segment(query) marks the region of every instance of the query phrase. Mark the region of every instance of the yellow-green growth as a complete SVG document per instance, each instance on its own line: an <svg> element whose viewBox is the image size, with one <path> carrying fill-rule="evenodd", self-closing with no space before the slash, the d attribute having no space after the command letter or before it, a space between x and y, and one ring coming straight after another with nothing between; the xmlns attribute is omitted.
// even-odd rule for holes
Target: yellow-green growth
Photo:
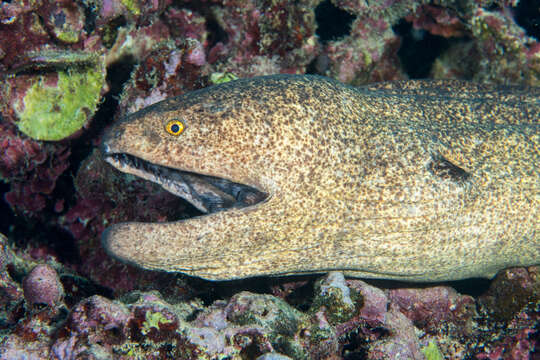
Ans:
<svg viewBox="0 0 540 360"><path fill-rule="evenodd" d="M147 311L145 314L145 320L142 325L141 333L144 335L148 334L151 330L152 328L156 328L159 332L159 325L160 323L164 324L172 322L172 320L167 319L165 316L158 312L153 312Z"/></svg>
<svg viewBox="0 0 540 360"><path fill-rule="evenodd" d="M100 67L86 67L82 69L62 71L58 71L58 81L56 86L48 86L44 84L44 80L41 76L30 88L23 99L24 104L15 103L15 109L20 120L17 124L19 130L34 139L54 141L64 139L79 130L94 113L100 100L100 93L105 80L105 74Z"/></svg>
<svg viewBox="0 0 540 360"><path fill-rule="evenodd" d="M227 82L238 79L238 77L232 73L228 72L215 72L210 75L210 82L213 84L219 84Z"/></svg>
<svg viewBox="0 0 540 360"><path fill-rule="evenodd" d="M137 16L140 15L141 12L138 0L121 0L121 3L133 14Z"/></svg>
<svg viewBox="0 0 540 360"><path fill-rule="evenodd" d="M443 360L443 356L437 346L436 342L434 341L430 341L428 345L425 347L421 349L421 350L425 356L426 360Z"/></svg>
<svg viewBox="0 0 540 360"><path fill-rule="evenodd" d="M71 30L68 30L64 31L57 31L55 35L60 40L67 43L75 43L79 41L79 33L75 31Z"/></svg>

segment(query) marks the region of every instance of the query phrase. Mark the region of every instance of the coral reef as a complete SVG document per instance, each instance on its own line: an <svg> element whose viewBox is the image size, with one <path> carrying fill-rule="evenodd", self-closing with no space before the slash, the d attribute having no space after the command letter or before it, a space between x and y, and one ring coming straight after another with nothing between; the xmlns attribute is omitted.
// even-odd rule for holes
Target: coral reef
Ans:
<svg viewBox="0 0 540 360"><path fill-rule="evenodd" d="M212 11L218 24L225 32L227 36L227 41L218 41L209 51L209 62L213 64L218 71L233 73L240 77L262 75L279 72L284 73L304 73L308 65L315 55L318 49L315 33L315 18L313 10L318 1L301 1L294 7L287 1L246 1L223 1L223 6L213 6Z"/></svg>
<svg viewBox="0 0 540 360"><path fill-rule="evenodd" d="M448 332L463 333L463 335L470 335L472 330L472 319L476 315L474 300L472 297L461 295L451 288L439 286L425 289L394 289L389 291L389 297L392 302L397 305L400 311L409 317L417 327L424 329L427 333L441 333ZM449 326L455 326L455 329L448 329Z"/></svg>
<svg viewBox="0 0 540 360"><path fill-rule="evenodd" d="M527 84L538 86L540 79L540 50L538 39L527 36L524 30L516 24L508 11L499 11L495 12L478 8L467 24L467 35L472 38L451 45L434 63L431 76L435 78L444 78L459 76L479 82L515 84Z"/></svg>
<svg viewBox="0 0 540 360"><path fill-rule="evenodd" d="M511 330L516 336L502 336L504 344L513 343L509 348L500 343L486 350L481 327L471 327L467 336L462 329L462 321L488 320L471 311L460 311L461 304L469 304L471 297L457 294L453 288L380 290L360 280L346 280L341 273L330 273L319 280L312 295L314 300L306 311L300 311L279 297L242 291L225 300L217 300L206 306L197 298L173 303L164 300L157 291L145 292L135 291L115 300L96 295L81 300L65 313L58 278L54 269L47 265L38 265L24 279L24 302L22 314L19 309L19 322L0 343L0 358L8 359L30 353L39 358L66 359L75 357L98 358L184 358L188 359L203 358L273 358L310 359L319 358L332 359L364 356L369 359L441 359L442 354L451 358L463 358L468 353L455 351L469 346L469 356L476 353L478 358L496 358L494 354L505 354L505 358L520 358L534 349L533 328L539 317L532 309L521 308L519 318L511 319ZM426 312L430 312L447 325L443 332L434 328L434 323L425 320ZM434 297L436 293L443 293L442 300ZM446 303L440 310L437 304ZM40 277L37 282L30 279Z"/></svg>
<svg viewBox="0 0 540 360"><path fill-rule="evenodd" d="M419 288L410 284L368 284L360 280L347 280L337 271L324 276L235 282L225 286L171 274L143 271L110 259L100 247L100 234L108 224L125 221L170 221L199 214L195 209L157 186L116 172L103 162L96 150L103 128L120 117L168 97L231 79L274 73L317 73L355 85L411 77L404 53L416 64L417 51L434 51L432 63L422 64L431 78L467 78L479 82L540 85L540 45L536 26L538 15L524 9L528 1L394 1L375 2L340 0L185 0L130 0L38 1L19 0L0 3L0 177L6 212L3 216L0 240L0 358L70 359L75 358L174 358L345 359L432 358L527 359L537 350L540 280L537 267L510 269L500 273L483 294L464 295L445 283ZM326 25L318 14L329 9L343 19L342 30L327 38L321 32ZM407 50L406 36L417 42L435 38L443 45Z"/></svg>
<svg viewBox="0 0 540 360"><path fill-rule="evenodd" d="M500 273L493 282L488 292L480 297L478 302L480 311L487 322L483 325L489 329L484 335L488 344L483 351L476 356L480 359L528 359L530 354L538 351L538 325L540 321L540 280L537 266L529 268L515 268L506 270Z"/></svg>
<svg viewBox="0 0 540 360"><path fill-rule="evenodd" d="M0 303L0 327L4 329L14 326L20 317L23 309L23 290L21 284L13 279L13 277L8 273L7 268L13 258L13 256L7 242L7 238L2 234L0 234L0 286L1 290Z"/></svg>
<svg viewBox="0 0 540 360"><path fill-rule="evenodd" d="M354 14L355 18L351 25L350 34L338 39L333 39L324 44L324 48L318 59L318 71L325 75L336 78L343 82L358 85L376 81L405 79L407 75L402 71L397 54L400 43L400 39L391 28L399 18L407 13L407 6L412 10L417 6L415 1L406 1L402 3L390 1L395 4L386 4L377 10L377 5L374 6L346 1L337 1L338 6L349 13Z"/></svg>

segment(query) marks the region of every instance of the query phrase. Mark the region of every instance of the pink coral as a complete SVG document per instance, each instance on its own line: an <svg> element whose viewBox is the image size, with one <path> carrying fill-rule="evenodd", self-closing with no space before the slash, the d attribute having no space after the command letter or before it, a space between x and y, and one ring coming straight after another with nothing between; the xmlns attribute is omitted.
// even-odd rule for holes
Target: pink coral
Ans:
<svg viewBox="0 0 540 360"><path fill-rule="evenodd" d="M25 137L17 132L12 124L0 123L0 133L4 134L0 142L1 153L0 160L0 175L12 185L9 192L5 194L5 199L13 209L30 216L35 216L40 211L44 209L55 187L57 179L69 166L68 160L70 153L69 149L64 145L60 144L41 143Z"/></svg>
<svg viewBox="0 0 540 360"><path fill-rule="evenodd" d="M74 307L69 317L58 333L57 339L51 347L51 359L64 360L73 359L86 354L87 357L92 359L96 357L90 356L96 351L106 355L110 358L113 358L113 353L110 345L121 343L129 336L126 332L126 324L129 317L129 313L125 306L118 304L99 296L93 296L82 301ZM96 350L94 344L100 344Z"/></svg>
<svg viewBox="0 0 540 360"><path fill-rule="evenodd" d="M465 334L470 334L471 330L473 317L476 315L475 311L474 300L472 297L458 294L455 290L449 287L436 286L424 289L395 289L389 291L389 300L396 305L398 309L414 322L416 326L430 332L447 331L450 326Z"/></svg>
<svg viewBox="0 0 540 360"><path fill-rule="evenodd" d="M432 5L422 5L416 10L415 14L412 14L406 17L407 20L412 22L415 29L424 29L435 35L443 36L447 38L452 37L460 37L466 35L466 30L465 25L459 17L457 12L451 9Z"/></svg>
<svg viewBox="0 0 540 360"><path fill-rule="evenodd" d="M216 64L216 71L231 72L240 77L248 77L273 73L285 72L290 73L303 73L316 55L319 49L315 35L315 19L313 8L303 4L296 4L292 6L288 0L274 1L270 3L253 1L244 1L232 0L223 2L224 6L217 6L213 7L217 22L227 34L227 41L219 39L209 51L209 61Z"/></svg>
<svg viewBox="0 0 540 360"><path fill-rule="evenodd" d="M387 295L383 290L374 287L360 280L348 280L347 284L351 291L359 294L358 306L360 307L356 316L336 326L337 337L347 340L341 342L340 346L347 346L350 340L355 338L357 342L368 341L367 352L367 359L395 359L399 358L416 359L421 358L420 344L412 321L400 311L396 304L391 303Z"/></svg>
<svg viewBox="0 0 540 360"><path fill-rule="evenodd" d="M23 281L24 296L28 304L32 305L39 304L44 304L53 307L58 305L61 301L64 295L64 293L62 285L55 270L50 265L38 265L32 269Z"/></svg>
<svg viewBox="0 0 540 360"><path fill-rule="evenodd" d="M535 346L538 346L538 325L540 321L540 314L538 310L540 280L538 276L539 268L534 266L527 268L511 268L499 273L492 283L488 292L480 297L479 302L481 311L488 314L488 325L492 330L491 340L484 349L475 356L480 359L502 359L506 360L515 359L528 359L535 351Z"/></svg>
<svg viewBox="0 0 540 360"><path fill-rule="evenodd" d="M477 82L524 84L536 86L540 85L540 63L538 39L527 36L524 29L517 24L510 11L504 7L499 11L490 11L479 7L466 16L461 16L462 20L466 23L470 40L455 43L437 59L432 70L432 77L439 78L445 78L458 76L467 78ZM429 26L424 23L417 23L418 26Z"/></svg>
<svg viewBox="0 0 540 360"><path fill-rule="evenodd" d="M30 5L23 5L23 2L19 2L10 4L3 1L0 5L0 21L3 23L0 29L0 54L4 54L0 58L0 70L9 70L20 55L30 51L38 49L50 40L49 36L46 30L42 25L41 21Z"/></svg>
<svg viewBox="0 0 540 360"><path fill-rule="evenodd" d="M0 173L3 178L10 178L15 179L24 177L24 171L29 171L44 163L48 156L47 152L43 151L42 145L37 141L27 138L20 137L16 132L14 126L0 122L0 131L3 135L0 141L0 150L3 155L0 159Z"/></svg>
<svg viewBox="0 0 540 360"><path fill-rule="evenodd" d="M322 52L328 60L328 69L323 73L344 82L358 85L369 82L388 80L398 80L406 77L400 68L397 52L400 44L400 39L394 33L389 22L381 16L367 16L363 15L353 22L350 35L338 40L329 41Z"/></svg>
<svg viewBox="0 0 540 360"><path fill-rule="evenodd" d="M190 39L195 39L199 41L204 45L206 45L207 30L206 25L206 20L197 12L187 9L181 9L170 6L164 14L167 23L172 35L175 37Z"/></svg>

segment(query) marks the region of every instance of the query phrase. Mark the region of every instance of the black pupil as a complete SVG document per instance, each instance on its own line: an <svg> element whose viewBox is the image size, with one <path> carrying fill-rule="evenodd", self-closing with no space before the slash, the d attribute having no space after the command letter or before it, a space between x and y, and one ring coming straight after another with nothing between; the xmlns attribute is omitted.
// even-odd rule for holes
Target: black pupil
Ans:
<svg viewBox="0 0 540 360"><path fill-rule="evenodd" d="M180 128L178 124L173 124L171 127L171 131L174 133L176 133L180 131Z"/></svg>

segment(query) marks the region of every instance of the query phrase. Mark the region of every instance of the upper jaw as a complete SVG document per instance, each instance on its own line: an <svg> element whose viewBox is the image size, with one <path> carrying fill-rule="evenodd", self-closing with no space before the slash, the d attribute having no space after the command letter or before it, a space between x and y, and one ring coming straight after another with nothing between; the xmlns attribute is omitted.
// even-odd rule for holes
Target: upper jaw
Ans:
<svg viewBox="0 0 540 360"><path fill-rule="evenodd" d="M165 189L189 202L200 211L207 214L232 208L241 208L254 205L267 199L268 194L251 186L238 183L222 178L194 173L155 164L132 155L125 153L115 152L105 143L102 148L105 160L120 171L134 175L161 185Z"/></svg>

